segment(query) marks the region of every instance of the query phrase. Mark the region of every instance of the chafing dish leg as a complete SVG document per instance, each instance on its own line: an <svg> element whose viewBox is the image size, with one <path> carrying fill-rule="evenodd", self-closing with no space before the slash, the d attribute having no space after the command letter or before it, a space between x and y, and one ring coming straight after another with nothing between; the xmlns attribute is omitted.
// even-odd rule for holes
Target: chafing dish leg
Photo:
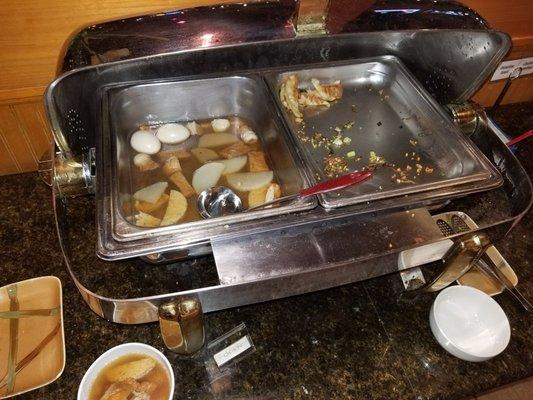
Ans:
<svg viewBox="0 0 533 400"><path fill-rule="evenodd" d="M159 319L161 334L166 347L170 350L178 354L189 355L194 353L203 347L205 340L205 333L202 306L197 296L182 296L159 306Z"/></svg>

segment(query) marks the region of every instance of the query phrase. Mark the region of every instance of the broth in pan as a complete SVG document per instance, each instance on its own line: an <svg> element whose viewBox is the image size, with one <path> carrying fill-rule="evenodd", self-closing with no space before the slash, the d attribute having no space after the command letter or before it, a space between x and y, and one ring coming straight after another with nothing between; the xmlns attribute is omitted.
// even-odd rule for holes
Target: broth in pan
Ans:
<svg viewBox="0 0 533 400"><path fill-rule="evenodd" d="M196 208L197 197L203 190L216 186L228 186L241 198L244 207L253 207L282 196L280 185L275 180L270 163L261 143L250 122L239 117L231 116L225 118L144 126L130 135L130 145L132 149L130 161L132 197L122 205L126 215L133 215L132 221L135 225L143 227L154 227L194 221L202 219Z"/></svg>

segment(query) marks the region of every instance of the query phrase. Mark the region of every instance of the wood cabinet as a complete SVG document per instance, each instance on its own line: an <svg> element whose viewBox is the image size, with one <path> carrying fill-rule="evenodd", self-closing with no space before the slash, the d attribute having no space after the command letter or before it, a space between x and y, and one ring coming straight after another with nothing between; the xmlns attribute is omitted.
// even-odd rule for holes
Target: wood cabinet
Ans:
<svg viewBox="0 0 533 400"><path fill-rule="evenodd" d="M130 0L35 0L28 2L17 0L2 0L0 15L0 51L3 56L0 62L0 152L0 175L34 170L41 155L48 147L51 139L46 123L42 101L42 95L46 86L55 76L60 52L68 37L82 27L92 23L165 10L217 3L229 3L233 0L154 0L148 1ZM463 2L477 10L494 28L508 32L513 37L514 47L508 59L533 55L533 2L529 0L502 1L498 0L467 0ZM506 98L506 102L533 100L533 78L529 76L515 81ZM487 83L474 98L483 105L491 105L504 83Z"/></svg>

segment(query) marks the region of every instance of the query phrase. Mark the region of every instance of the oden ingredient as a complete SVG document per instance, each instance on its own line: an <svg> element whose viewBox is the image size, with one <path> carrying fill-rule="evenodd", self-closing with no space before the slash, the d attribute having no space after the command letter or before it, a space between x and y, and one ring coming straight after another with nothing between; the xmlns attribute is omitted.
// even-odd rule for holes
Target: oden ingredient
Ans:
<svg viewBox="0 0 533 400"><path fill-rule="evenodd" d="M215 186L220 178L225 167L223 163L213 162L204 165L198 169L194 172L192 181L192 185L196 192L196 193L200 194L204 190Z"/></svg>
<svg viewBox="0 0 533 400"><path fill-rule="evenodd" d="M140 153L144 153L150 155L158 153L161 148L161 143L158 138L151 133L143 130L134 132L130 139L130 144L134 150Z"/></svg>
<svg viewBox="0 0 533 400"><path fill-rule="evenodd" d="M197 196L204 190L216 186L228 186L237 192L246 207L248 202L252 206L262 203L273 196L280 196L278 183L273 182L274 177L258 136L249 122L237 117L229 117L210 120L163 124L159 126L141 127L141 136L159 142L160 150L154 154L148 154L143 146L143 152L132 154L132 184L135 191L132 197L126 195L122 209L128 220L141 227L150 228L188 222L201 219L196 207ZM256 190L260 190L261 194L252 194Z"/></svg>
<svg viewBox="0 0 533 400"><path fill-rule="evenodd" d="M227 179L228 183L232 189L239 191L249 191L262 188L268 185L272 181L273 177L273 171L266 171L264 172L250 172L238 173L227 175Z"/></svg>
<svg viewBox="0 0 533 400"><path fill-rule="evenodd" d="M121 357L107 365L98 375L92 385L88 400L167 400L170 394L170 382L169 377L163 366L159 362L152 358L141 354L130 354Z"/></svg>
<svg viewBox="0 0 533 400"><path fill-rule="evenodd" d="M183 142L189 138L190 134L189 130L184 126L180 124L174 123L168 123L160 126L157 130L156 136L162 143L169 144L175 144Z"/></svg>
<svg viewBox="0 0 533 400"><path fill-rule="evenodd" d="M180 221L184 215L187 210L187 200L184 195L179 192L175 190L171 190L170 194L167 208L164 216L160 224L161 226L165 226L174 224Z"/></svg>

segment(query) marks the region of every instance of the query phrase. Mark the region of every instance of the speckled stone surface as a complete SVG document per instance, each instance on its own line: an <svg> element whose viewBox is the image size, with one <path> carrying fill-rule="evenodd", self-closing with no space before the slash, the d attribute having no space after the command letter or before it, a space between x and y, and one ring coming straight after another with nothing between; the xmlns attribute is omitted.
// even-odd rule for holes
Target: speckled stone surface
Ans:
<svg viewBox="0 0 533 400"><path fill-rule="evenodd" d="M464 362L448 354L435 342L429 329L428 314L434 295L428 294L409 301L399 298L403 288L398 276L394 275L315 293L206 315L206 326L209 339L215 338L244 321L258 350L233 370L230 388L221 398L243 399L458 399L533 375L533 318L521 311L506 293L496 297L508 315L512 326L511 344L503 354L487 362L477 364ZM55 275L61 279L64 290L64 310L67 362L64 374L53 384L19 397L23 399L75 399L78 385L85 371L98 356L110 347L121 343L135 341L145 342L163 350L158 325L123 326L104 321L87 308L67 272L57 241L49 190L39 180L35 173L0 178L0 286L41 275ZM533 219L530 213L505 241L498 244L499 249L516 271L520 280L519 286L529 298L533 300L533 273L530 254ZM178 357L165 350L173 365L176 376L175 399L212 399L201 355L191 358ZM503 107L496 117L504 129L517 134L533 126L533 103ZM522 144L516 154L533 177L533 140ZM125 276L123 289L134 294L143 277L130 281ZM94 251L94 243L79 243L79 249L87 252ZM198 260L197 264L207 266L213 261L209 257Z"/></svg>

